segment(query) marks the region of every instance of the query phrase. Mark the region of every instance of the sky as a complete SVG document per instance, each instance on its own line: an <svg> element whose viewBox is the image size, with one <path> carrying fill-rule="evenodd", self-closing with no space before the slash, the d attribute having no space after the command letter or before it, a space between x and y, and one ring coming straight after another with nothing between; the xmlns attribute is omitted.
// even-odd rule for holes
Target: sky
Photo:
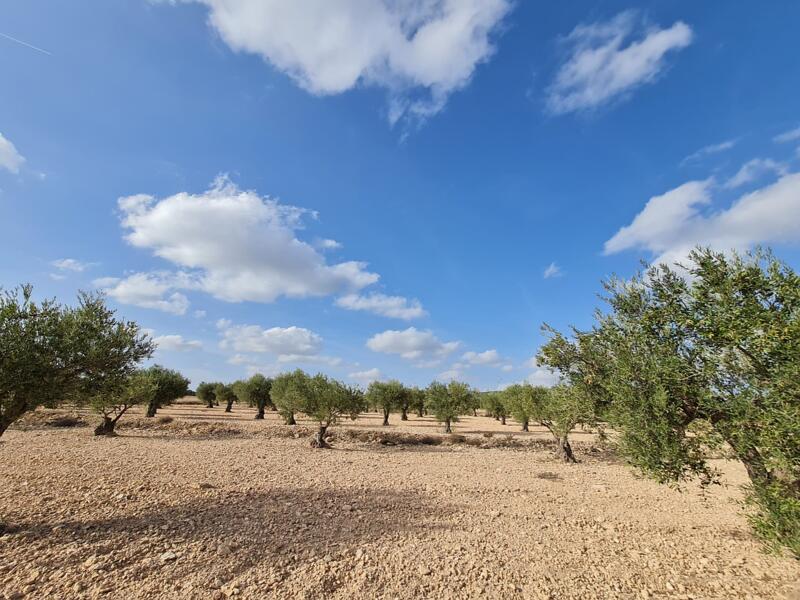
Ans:
<svg viewBox="0 0 800 600"><path fill-rule="evenodd" d="M800 267L800 4L794 1L716 3L585 1L547 3L500 0L81 0L73 3L28 0L0 4L0 201L0 288L32 283L36 295L73 303L79 290L100 290L121 316L138 321L159 344L152 361L181 371L192 380L234 380L259 371L268 375L299 367L360 385L392 377L416 385L455 378L487 390L522 381L547 384L555 379L532 360L544 340L541 325L590 327L604 277L634 275L644 261L681 261L697 243L725 251L767 246L794 268Z"/></svg>

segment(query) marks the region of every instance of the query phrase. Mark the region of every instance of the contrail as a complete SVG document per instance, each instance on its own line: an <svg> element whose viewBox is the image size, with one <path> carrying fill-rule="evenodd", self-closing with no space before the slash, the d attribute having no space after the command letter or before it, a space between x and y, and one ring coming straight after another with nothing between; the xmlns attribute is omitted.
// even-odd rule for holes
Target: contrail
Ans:
<svg viewBox="0 0 800 600"><path fill-rule="evenodd" d="M52 57L52 53L48 51L15 38L11 36L7 35L3 33L0 33L0 37L2 37L22 45L37 51L45 54Z"/></svg>

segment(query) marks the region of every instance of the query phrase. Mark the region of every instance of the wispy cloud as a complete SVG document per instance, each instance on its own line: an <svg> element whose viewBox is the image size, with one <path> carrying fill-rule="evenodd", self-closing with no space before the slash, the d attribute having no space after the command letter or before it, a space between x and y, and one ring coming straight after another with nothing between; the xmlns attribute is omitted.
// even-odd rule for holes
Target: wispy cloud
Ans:
<svg viewBox="0 0 800 600"><path fill-rule="evenodd" d="M775 136L773 139L774 142L779 143L786 143L795 141L800 140L800 127L787 131Z"/></svg>
<svg viewBox="0 0 800 600"><path fill-rule="evenodd" d="M560 277L564 274L563 273L560 267L553 261L543 272L543 278L547 279L551 278Z"/></svg>
<svg viewBox="0 0 800 600"><path fill-rule="evenodd" d="M695 162L706 156L723 152L732 149L736 144L738 140L732 139L733 140L728 140L715 144L708 145L685 157L680 164L683 165L688 163Z"/></svg>
<svg viewBox="0 0 800 600"><path fill-rule="evenodd" d="M13 37L3 33L0 33L0 37L4 38L11 41L29 48L52 57L52 53L46 50L28 43L19 39Z"/></svg>

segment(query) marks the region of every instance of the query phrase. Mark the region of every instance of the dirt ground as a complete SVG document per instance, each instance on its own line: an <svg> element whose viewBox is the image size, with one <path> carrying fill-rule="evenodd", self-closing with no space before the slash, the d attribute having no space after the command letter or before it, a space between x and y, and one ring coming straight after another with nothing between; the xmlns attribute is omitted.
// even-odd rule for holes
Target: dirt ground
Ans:
<svg viewBox="0 0 800 600"><path fill-rule="evenodd" d="M265 421L253 421L253 410L237 407L232 414L193 405L177 405L158 412L176 418L172 423L144 428L124 427L115 438L93 438L91 427L11 429L0 440L0 520L7 527L0 537L0 598L339 598L344 599L503 598L546 599L639 598L732 599L800 598L800 561L763 554L737 505L745 473L739 464L719 461L727 484L705 491L693 486L678 491L643 479L605 453L594 451L590 434L575 434L579 465L563 465L554 459L543 430L524 435L512 421L505 427L489 417L465 417L454 429L480 445L388 445L342 437L344 429L437 434L440 428L432 419L411 417L405 424L394 414L390 428L381 428L377 413L340 424L334 450L312 450L305 436L297 438L270 413ZM504 434L513 434L516 441L540 440L544 443L506 447Z"/></svg>

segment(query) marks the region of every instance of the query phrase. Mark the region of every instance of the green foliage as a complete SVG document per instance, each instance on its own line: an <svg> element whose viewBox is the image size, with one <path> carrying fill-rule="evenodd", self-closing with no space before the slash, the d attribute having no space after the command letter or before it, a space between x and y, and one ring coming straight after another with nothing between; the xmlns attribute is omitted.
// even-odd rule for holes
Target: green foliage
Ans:
<svg viewBox="0 0 800 600"><path fill-rule="evenodd" d="M237 399L236 393L234 391L233 386L221 383L217 383L214 391L216 399L220 402L226 404L225 412L232 412L232 408L233 404Z"/></svg>
<svg viewBox="0 0 800 600"><path fill-rule="evenodd" d="M309 417L319 422L322 428L326 428L336 423L339 417L343 415L357 416L364 409L364 394L358 389L350 386L321 374L317 374L316 376L309 378L306 388L307 393L303 400L301 411Z"/></svg>
<svg viewBox="0 0 800 600"><path fill-rule="evenodd" d="M510 413L505 401L504 396L501 392L487 392L482 394L480 400L481 404L481 408L485 411L487 415L499 420L504 424L506 419Z"/></svg>
<svg viewBox="0 0 800 600"><path fill-rule="evenodd" d="M373 381L369 386L366 395L366 400L369 405L382 411L384 417L383 426L389 425L389 415L392 410L402 408L403 404L408 398L407 389L398 380L392 380L387 382Z"/></svg>
<svg viewBox="0 0 800 600"><path fill-rule="evenodd" d="M407 388L409 404L409 409L412 410L420 417L424 416L425 404L425 391L417 387Z"/></svg>
<svg viewBox="0 0 800 600"><path fill-rule="evenodd" d="M93 395L89 400L89 404L92 410L102 416L102 422L95 430L95 435L113 435L115 427L120 418L133 406L151 403L158 393L158 380L150 370L141 370L133 373L119 389L108 389Z"/></svg>
<svg viewBox="0 0 800 600"><path fill-rule="evenodd" d="M197 386L196 395L201 402L205 403L207 408L213 408L216 397L215 393L216 383L202 382Z"/></svg>
<svg viewBox="0 0 800 600"><path fill-rule="evenodd" d="M188 390L189 380L182 375L177 371L169 369L159 365L153 365L146 370L157 386L154 396L148 404L146 415L148 417L154 417L158 409L186 395Z"/></svg>
<svg viewBox="0 0 800 600"><path fill-rule="evenodd" d="M287 424L292 425L296 424L295 417L296 413L301 412L304 404L305 399L308 394L309 376L303 371L298 369L293 372L280 374L273 379L270 395L272 401Z"/></svg>
<svg viewBox="0 0 800 600"><path fill-rule="evenodd" d="M459 416L471 411L474 403L474 393L466 383L452 381L447 384L432 382L426 390L426 406L439 422L444 423L446 433L451 433L452 429L451 424L458 421Z"/></svg>
<svg viewBox="0 0 800 600"><path fill-rule="evenodd" d="M533 416L534 410L534 388L530 384L525 383L511 385L504 389L501 395L502 401L508 412L514 419L520 423L523 431L528 431L530 422Z"/></svg>
<svg viewBox="0 0 800 600"><path fill-rule="evenodd" d="M231 386L237 398L238 402L257 409L256 419L263 419L267 404L271 404L270 393L272 385L272 380L267 378L260 374L255 374L250 379L236 381Z"/></svg>
<svg viewBox="0 0 800 600"><path fill-rule="evenodd" d="M751 483L748 497L754 529L774 545L783 544L800 557L800 348L800 276L767 252L732 257L699 248L691 253L686 276L660 264L629 281L613 279L605 283L610 309L591 331L577 334L572 341L556 334L540 354L540 360L593 391L593 400L601 394L611 402L602 407L609 421L621 433L620 448L632 464L660 481L675 481L698 475L707 483L716 477L706 460L707 450L724 440L747 468ZM573 359L556 362L571 353Z"/></svg>
<svg viewBox="0 0 800 600"><path fill-rule="evenodd" d="M120 390L139 362L149 357L154 349L153 343L134 322L118 320L100 296L81 293L76 307L62 306L51 299L38 303L33 300L31 285L0 294L0 435L12 423L26 412L40 406L56 406L64 400L79 402L113 390Z"/></svg>

